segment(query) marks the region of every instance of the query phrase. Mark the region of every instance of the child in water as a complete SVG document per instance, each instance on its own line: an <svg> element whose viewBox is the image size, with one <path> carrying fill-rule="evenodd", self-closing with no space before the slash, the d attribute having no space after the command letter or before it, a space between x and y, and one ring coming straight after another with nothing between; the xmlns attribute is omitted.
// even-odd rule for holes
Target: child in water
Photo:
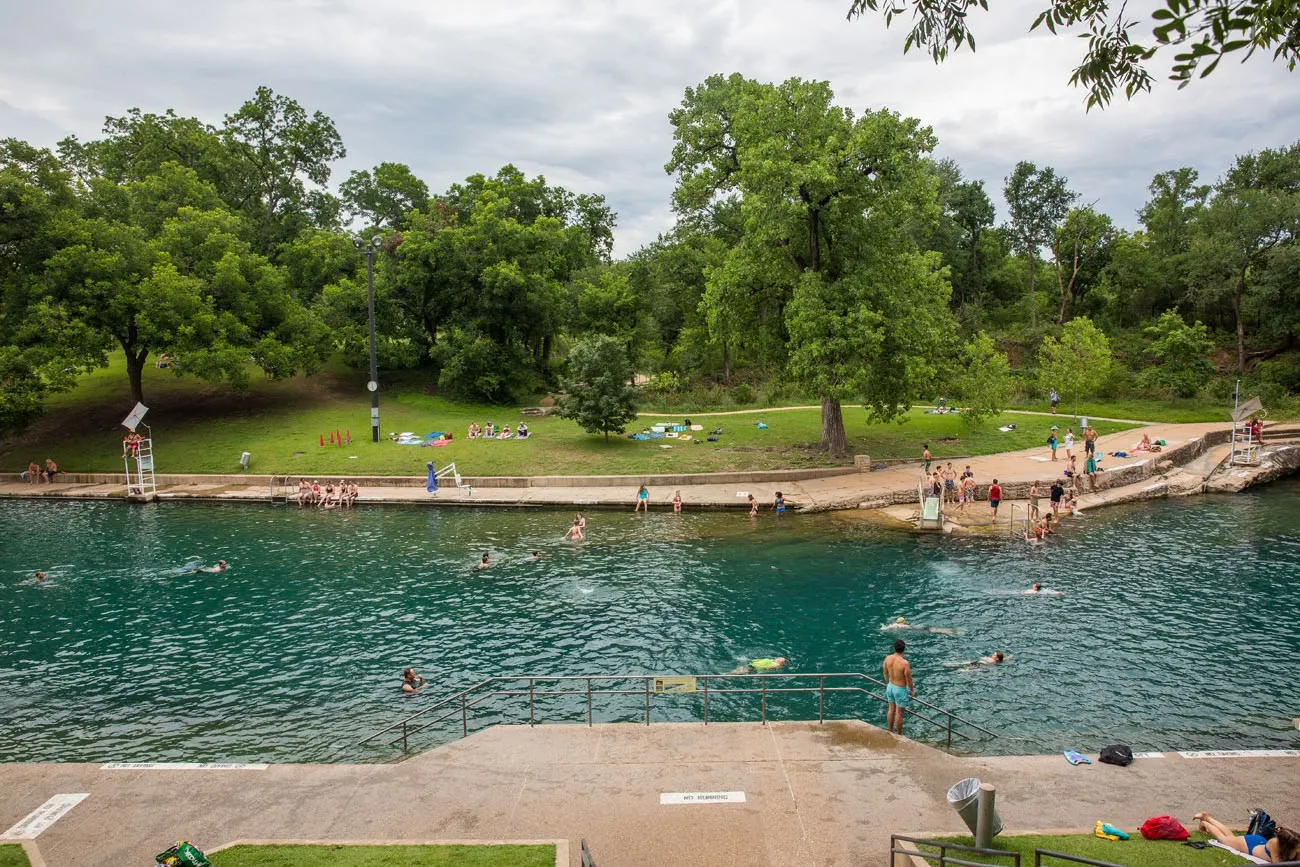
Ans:
<svg viewBox="0 0 1300 867"><path fill-rule="evenodd" d="M782 491L777 491L775 494L774 509L777 516L785 514L786 507Z"/></svg>

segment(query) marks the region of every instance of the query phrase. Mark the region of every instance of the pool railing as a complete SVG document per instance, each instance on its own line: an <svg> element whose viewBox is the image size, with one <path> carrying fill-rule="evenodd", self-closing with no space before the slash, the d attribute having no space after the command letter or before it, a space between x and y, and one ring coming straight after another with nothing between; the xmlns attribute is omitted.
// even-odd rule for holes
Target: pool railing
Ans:
<svg viewBox="0 0 1300 867"><path fill-rule="evenodd" d="M817 722L825 723L827 694L862 696L886 706L889 700L880 692L887 684L865 673L773 673L672 676L636 674L614 675L540 675L491 677L445 696L429 706L360 740L361 745L389 736L389 746L400 745L403 753L409 753L411 738L444 722L460 719L460 737L469 736L474 710L495 698L527 698L527 723L534 726L540 722L538 699L554 697L584 697L586 725L593 726L595 699L607 696L636 696L644 698L644 725L652 723L652 698L657 695L702 695L702 722L709 724L711 696L759 695L758 721L767 725L769 697L797 694L817 694ZM941 730L950 749L954 738L975 739L981 735L997 737L996 733L914 696L905 713ZM918 704L928 712L915 709Z"/></svg>

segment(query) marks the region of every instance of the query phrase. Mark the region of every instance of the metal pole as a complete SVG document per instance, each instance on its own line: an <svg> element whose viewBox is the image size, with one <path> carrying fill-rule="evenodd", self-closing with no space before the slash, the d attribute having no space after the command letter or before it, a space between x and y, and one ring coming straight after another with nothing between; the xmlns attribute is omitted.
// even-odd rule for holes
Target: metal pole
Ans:
<svg viewBox="0 0 1300 867"><path fill-rule="evenodd" d="M977 813L975 843L977 847L986 849L991 847L993 835L995 792L995 786L985 783L980 786L977 798Z"/></svg>
<svg viewBox="0 0 1300 867"><path fill-rule="evenodd" d="M587 694L587 704L588 726L592 727L592 700L591 679L589 676L586 680Z"/></svg>
<svg viewBox="0 0 1300 867"><path fill-rule="evenodd" d="M534 679L530 677L529 696L529 720L530 726L534 726Z"/></svg>
<svg viewBox="0 0 1300 867"><path fill-rule="evenodd" d="M644 679L645 698L646 718L646 725L650 726L650 680L648 677Z"/></svg>
<svg viewBox="0 0 1300 867"><path fill-rule="evenodd" d="M402 734L403 752L404 754L409 752L408 739L408 724L406 720L403 720L402 727Z"/></svg>
<svg viewBox="0 0 1300 867"><path fill-rule="evenodd" d="M819 723L824 723L824 676L819 676Z"/></svg>
<svg viewBox="0 0 1300 867"><path fill-rule="evenodd" d="M463 737L467 736L467 712L466 697L463 693L461 696L462 713Z"/></svg>
<svg viewBox="0 0 1300 867"><path fill-rule="evenodd" d="M707 725L709 720L709 677L704 677L704 724ZM1297 722L1297 728L1300 729L1300 719Z"/></svg>
<svg viewBox="0 0 1300 867"><path fill-rule="evenodd" d="M762 679L762 694L761 702L762 724L766 726L766 697L767 685L766 680L768 679L764 676Z"/></svg>
<svg viewBox="0 0 1300 867"><path fill-rule="evenodd" d="M378 443L380 439L379 404L378 387L374 282L373 275L374 247L372 243L367 249L368 301L369 354L370 368L370 378L368 387L371 391L371 413L372 443Z"/></svg>

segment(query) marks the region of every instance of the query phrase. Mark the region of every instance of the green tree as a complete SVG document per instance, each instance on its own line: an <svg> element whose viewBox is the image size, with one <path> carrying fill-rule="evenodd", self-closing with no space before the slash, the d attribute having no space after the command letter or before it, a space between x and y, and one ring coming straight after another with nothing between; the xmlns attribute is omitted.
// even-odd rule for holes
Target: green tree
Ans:
<svg viewBox="0 0 1300 867"><path fill-rule="evenodd" d="M610 431L621 433L636 416L635 390L630 384L634 372L624 347L618 339L605 335L596 335L574 343L569 358L569 375L564 382L569 395L561 402L558 413L561 417L574 420L588 433L603 433L607 444Z"/></svg>
<svg viewBox="0 0 1300 867"><path fill-rule="evenodd" d="M1095 393L1104 381L1113 358L1107 336L1088 317L1078 317L1066 323L1062 329L1060 339L1050 335L1044 339L1038 354L1038 365L1044 388L1057 388L1061 393L1074 395L1076 414L1079 399Z"/></svg>
<svg viewBox="0 0 1300 867"><path fill-rule="evenodd" d="M1158 389L1171 391L1177 396L1186 398L1195 396L1208 384L1216 370L1210 358L1215 346L1205 325L1199 321L1189 326L1176 311L1170 310L1163 313L1155 323L1143 330L1152 341L1147 352L1157 361L1157 366L1150 368L1146 376L1147 382Z"/></svg>
<svg viewBox="0 0 1300 867"><path fill-rule="evenodd" d="M1247 60L1259 49L1272 50L1273 58L1293 70L1300 55L1300 31L1294 3L1284 0L1166 0L1151 11L1152 40L1135 42L1132 33L1139 21L1126 14L1127 6L1103 0L1051 0L1030 24L1030 31L1042 26L1054 34L1081 24L1086 30L1088 48L1069 80L1087 91L1087 107L1108 105L1118 87L1129 97L1151 88L1152 79L1144 64L1165 48L1183 49L1174 55L1169 78L1184 87L1194 78L1211 74L1225 55L1245 50ZM971 11L988 10L988 0L852 0L848 14L851 19L871 11L883 11L887 27L897 18L908 16L913 23L904 43L904 51L919 47L929 52L937 64L964 45L974 52L976 39L968 24Z"/></svg>
<svg viewBox="0 0 1300 867"><path fill-rule="evenodd" d="M384 162L372 170L354 171L340 186L340 194L345 214L351 219L361 219L366 227L396 229L404 225L406 216L410 211L427 208L429 197L429 187L404 164Z"/></svg>
<svg viewBox="0 0 1300 867"><path fill-rule="evenodd" d="M295 100L275 93L267 86L259 86L254 96L226 118L220 134L232 161L228 199L233 209L245 215L254 229L254 251L269 256L308 226L332 227L338 220L338 202L325 189L331 173L330 163L347 155L345 148L332 120L319 111L309 113Z"/></svg>
<svg viewBox="0 0 1300 867"><path fill-rule="evenodd" d="M1029 272L1029 318L1031 329L1037 326L1036 273L1040 249L1054 240L1058 226L1066 216L1077 195L1067 188L1067 179L1056 175L1055 170L1048 166L1040 170L1032 162L1020 161L1005 180L1004 195L1008 205L1010 219L1007 228L1015 250L1025 257Z"/></svg>
<svg viewBox="0 0 1300 867"><path fill-rule="evenodd" d="M1115 229L1109 216L1096 212L1090 207L1070 209L1050 242L1058 278L1059 306L1057 325L1065 324L1071 301L1078 301L1087 290L1089 284L1096 279L1108 259L1110 248L1115 236Z"/></svg>
<svg viewBox="0 0 1300 867"><path fill-rule="evenodd" d="M966 342L961 354L961 371L955 385L960 404L962 419L973 429L978 428L983 421L1000 413L1010 399L1013 385L1007 356L998 350L992 338L982 332Z"/></svg>
<svg viewBox="0 0 1300 867"><path fill-rule="evenodd" d="M1240 156L1215 188L1213 198L1198 221L1188 255L1192 284L1191 296L1203 304L1216 305L1228 301L1235 330L1238 371L1244 371L1246 363L1246 318L1244 309L1255 286L1257 273L1265 266L1274 251L1294 245L1300 230L1300 142L1284 149L1272 149Z"/></svg>
<svg viewBox="0 0 1300 867"><path fill-rule="evenodd" d="M789 373L818 396L822 405L822 445L833 454L847 453L841 404L847 398L861 399L877 417L892 418L905 408L921 382L934 377L934 354L948 320L949 286L939 270L939 255L919 253L915 238L939 217L934 178L924 157L935 144L929 129L887 111L856 113L834 104L829 84L791 79L775 86L733 76L712 76L697 88L687 89L682 105L670 115L676 143L667 170L678 177L673 206L685 219L702 219L731 197L740 203L741 234L722 265L709 271L705 299L712 334L739 335L760 308L780 305L788 335Z"/></svg>

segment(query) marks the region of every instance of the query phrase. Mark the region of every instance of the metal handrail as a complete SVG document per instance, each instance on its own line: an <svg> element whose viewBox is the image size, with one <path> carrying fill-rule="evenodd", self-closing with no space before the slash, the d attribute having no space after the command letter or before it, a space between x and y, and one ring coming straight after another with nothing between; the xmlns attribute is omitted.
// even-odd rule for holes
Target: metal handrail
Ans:
<svg viewBox="0 0 1300 867"><path fill-rule="evenodd" d="M361 745L393 733L390 745L401 744L404 753L410 752L410 737L440 723L461 716L462 737L468 735L470 710L495 697L528 697L528 725L537 724L536 703L540 697L586 696L587 726L593 725L593 695L644 695L646 726L651 724L651 683L664 675L623 674L619 675L531 675L490 677L451 693L419 711L387 726L361 740ZM824 673L774 673L691 675L698 682L702 682L703 722L709 724L710 696L737 694L759 694L761 698L760 720L767 723L767 702L769 694L818 693L818 722L825 722L825 697L827 693L857 693L887 705L888 699L860 683L886 687L884 681L860 672ZM964 738L974 737L954 726L959 723L991 737L997 737L996 733L923 700L912 698L915 703L942 717L942 721L908 707L903 711L946 732L946 744L950 749L954 732ZM593 681L640 682L636 688L593 688ZM787 681L816 678L817 686L770 686L769 681ZM826 686L827 679L850 680L850 685ZM738 681L745 686L714 686L714 681ZM555 684L555 688L538 688L538 681ZM517 685L527 681L526 689ZM497 688L499 684L516 688Z"/></svg>
<svg viewBox="0 0 1300 867"><path fill-rule="evenodd" d="M926 861L934 861L937 867L948 867L953 864L957 867L987 867L988 861L975 862L948 856L948 850L970 855L990 856L1009 859L1011 867L1020 867L1020 854L1013 851L989 849L953 843L947 841L891 834L890 840L889 863L894 863L894 855L904 855L912 857L919 857ZM939 849L938 853L922 851L918 848L912 849L901 848L897 845L899 841L910 843L916 846L922 845L931 846Z"/></svg>

